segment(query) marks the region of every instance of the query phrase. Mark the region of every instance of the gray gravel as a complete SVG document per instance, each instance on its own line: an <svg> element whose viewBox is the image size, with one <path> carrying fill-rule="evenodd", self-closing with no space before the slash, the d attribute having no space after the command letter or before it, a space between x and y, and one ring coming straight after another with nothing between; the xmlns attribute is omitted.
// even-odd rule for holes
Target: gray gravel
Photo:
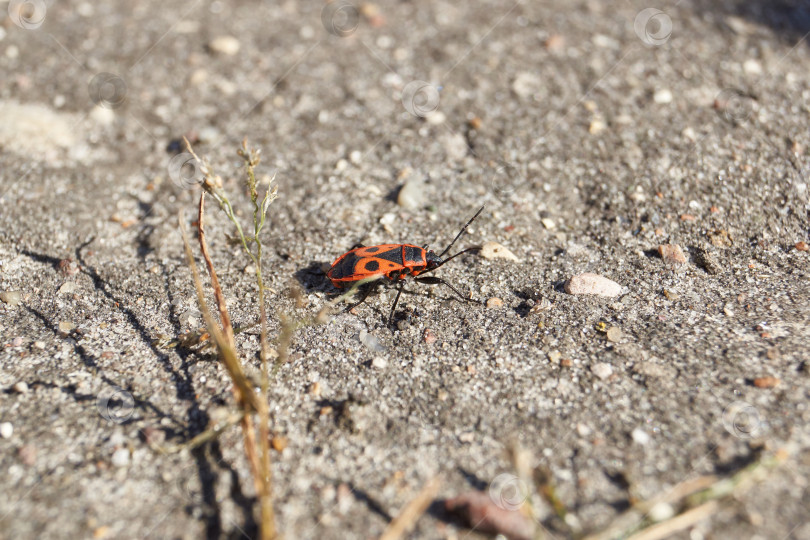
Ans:
<svg viewBox="0 0 810 540"><path fill-rule="evenodd" d="M794 246L810 240L810 46L810 10L805 1L679 2L666 7L634 2L435 3L422 1L326 8L319 2L37 2L34 13L15 12L18 1L0 2L0 284L0 538L255 537L253 489L237 428L193 454L162 455L149 446L182 444L228 412L233 400L226 375L209 353L163 349L153 343L201 326L177 224L179 210L191 222L197 194L176 140L187 134L223 177L226 189L248 218L235 149L244 136L263 150L262 175L276 174L280 198L271 206L265 243L272 332L279 332L279 314L313 315L334 292L321 269L356 243L406 242L442 248L483 203L487 207L457 247L497 241L518 260L464 255L436 273L476 299L500 298L502 307L459 303L443 288L412 285L399 303L396 332L385 327L391 291L323 326L299 330L270 390L274 434L288 438L287 448L273 454L274 500L286 538L375 538L432 475L442 474L441 498L504 484L502 474L514 474L504 448L516 439L549 474L569 515L567 528L547 522L557 537L600 530L633 501L656 496L699 474L731 475L760 458L778 454L786 460L754 487L676 538L809 538L810 253ZM250 324L258 316L247 257L226 239L228 222L212 210L208 236L236 324ZM565 280L588 271L617 282L623 293L613 298L565 293ZM434 505L412 538L464 538L468 532ZM659 256L660 245L679 245L687 262L670 264ZM237 340L254 366L257 337L248 331ZM306 306L297 308L288 291L301 286Z"/></svg>

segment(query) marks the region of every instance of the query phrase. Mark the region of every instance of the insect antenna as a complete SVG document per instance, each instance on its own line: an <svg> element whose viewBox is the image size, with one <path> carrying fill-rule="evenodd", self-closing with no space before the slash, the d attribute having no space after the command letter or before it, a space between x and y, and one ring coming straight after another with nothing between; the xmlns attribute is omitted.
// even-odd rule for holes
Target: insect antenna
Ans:
<svg viewBox="0 0 810 540"><path fill-rule="evenodd" d="M447 247L438 257L441 258L448 252L455 243L462 235L470 224L479 216L485 207L484 204L478 211L464 226L453 240ZM476 248L470 248L453 256L452 258L465 252Z"/></svg>

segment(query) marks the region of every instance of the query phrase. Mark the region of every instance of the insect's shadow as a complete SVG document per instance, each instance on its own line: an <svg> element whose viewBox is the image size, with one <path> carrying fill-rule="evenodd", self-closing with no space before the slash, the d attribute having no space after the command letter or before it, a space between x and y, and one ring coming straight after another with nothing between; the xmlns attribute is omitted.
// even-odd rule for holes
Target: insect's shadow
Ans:
<svg viewBox="0 0 810 540"><path fill-rule="evenodd" d="M326 275L323 269L327 263L320 261L313 261L308 265L295 271L293 275L303 289L307 292L319 291L326 292L334 292L334 288L326 277Z"/></svg>

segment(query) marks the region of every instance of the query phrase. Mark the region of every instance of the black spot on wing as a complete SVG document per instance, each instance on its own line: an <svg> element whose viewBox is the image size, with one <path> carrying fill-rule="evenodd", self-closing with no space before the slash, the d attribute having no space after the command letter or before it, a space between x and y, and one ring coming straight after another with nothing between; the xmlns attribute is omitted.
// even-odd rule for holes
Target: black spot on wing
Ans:
<svg viewBox="0 0 810 540"><path fill-rule="evenodd" d="M368 247L363 250L367 253L376 253L378 250L379 252L380 247L376 246L370 246L372 247Z"/></svg>
<svg viewBox="0 0 810 540"><path fill-rule="evenodd" d="M379 265L378 261L374 260L369 260L364 264L365 271L370 272L375 272L379 269Z"/></svg>
<svg viewBox="0 0 810 540"><path fill-rule="evenodd" d="M402 248L398 246L378 254L374 257L381 259L394 263L394 265L400 266L403 264L402 255Z"/></svg>
<svg viewBox="0 0 810 540"><path fill-rule="evenodd" d="M354 274L354 270L358 259L353 253L349 253L337 261L330 269L328 273L328 277L334 279L342 279L350 276Z"/></svg>
<svg viewBox="0 0 810 540"><path fill-rule="evenodd" d="M405 246L405 260L408 261L417 263L424 264L424 258L423 256L424 250L416 246Z"/></svg>

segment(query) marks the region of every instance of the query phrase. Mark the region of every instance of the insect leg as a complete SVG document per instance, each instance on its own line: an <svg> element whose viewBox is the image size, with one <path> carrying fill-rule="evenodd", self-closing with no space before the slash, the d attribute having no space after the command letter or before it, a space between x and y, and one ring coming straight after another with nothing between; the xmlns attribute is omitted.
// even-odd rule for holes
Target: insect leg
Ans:
<svg viewBox="0 0 810 540"><path fill-rule="evenodd" d="M404 288L404 280L399 282L398 292L393 303L388 322L389 326L391 326L393 322L394 313L401 294Z"/></svg>
<svg viewBox="0 0 810 540"><path fill-rule="evenodd" d="M370 293L373 287L371 284L366 284L361 286L361 290L360 294L361 294L360 300L352 304L343 310L344 313L349 311L353 309L361 304L366 300Z"/></svg>

